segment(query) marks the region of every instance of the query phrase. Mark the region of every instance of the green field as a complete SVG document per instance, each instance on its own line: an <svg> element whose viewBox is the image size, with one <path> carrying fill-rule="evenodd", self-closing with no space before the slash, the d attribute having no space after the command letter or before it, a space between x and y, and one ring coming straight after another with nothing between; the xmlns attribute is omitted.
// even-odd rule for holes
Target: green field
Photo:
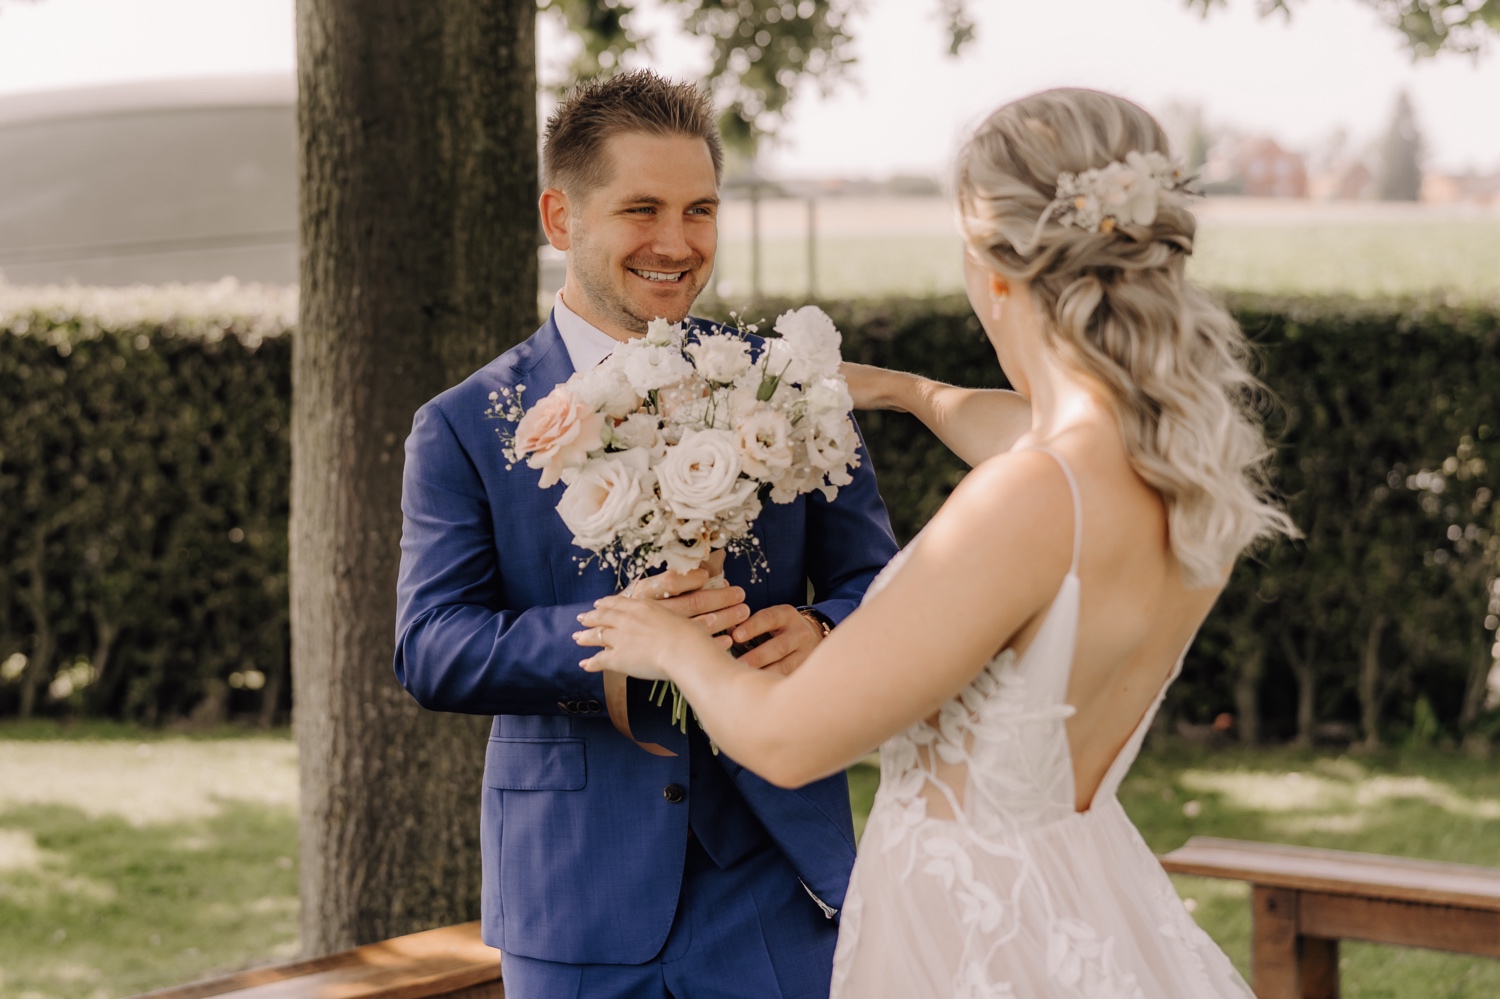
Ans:
<svg viewBox="0 0 1500 999"><path fill-rule="evenodd" d="M90 727L81 739L59 740L57 728L0 726L0 997L7 999L107 999L290 957L296 953L296 753L285 733L250 737L230 732L193 740L117 727ZM1154 850L1170 850L1194 834L1239 837L1500 866L1500 770L1487 763L1435 752L1330 757L1290 750L1202 749L1173 744L1145 754L1121 795ZM1345 999L1487 999L1500 994L1500 962L1346 943L1342 957ZM1248 892L1241 884L1178 878L1178 890L1199 920L1244 970L1250 936ZM867 763L850 772L858 821L867 810L878 777Z"/></svg>
<svg viewBox="0 0 1500 999"><path fill-rule="evenodd" d="M1189 273L1203 285L1225 290L1300 294L1405 295L1449 292L1463 297L1500 298L1500 216L1419 221L1327 221L1266 224L1204 220ZM961 253L958 235L918 234L825 238L818 243L816 285L819 296L835 298L940 293L962 290ZM767 240L763 246L762 284L765 294L796 298L808 295L806 239ZM721 244L717 274L727 301L750 298L750 253L748 240L728 238Z"/></svg>

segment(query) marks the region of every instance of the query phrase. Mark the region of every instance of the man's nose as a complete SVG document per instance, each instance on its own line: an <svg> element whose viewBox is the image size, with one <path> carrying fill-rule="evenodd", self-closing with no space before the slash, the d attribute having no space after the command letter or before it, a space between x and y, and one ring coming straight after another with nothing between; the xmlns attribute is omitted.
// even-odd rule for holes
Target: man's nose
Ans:
<svg viewBox="0 0 1500 999"><path fill-rule="evenodd" d="M677 261L684 260L692 255L692 249L688 242L684 220L679 217L669 217L661 220L654 230L651 248L655 254Z"/></svg>

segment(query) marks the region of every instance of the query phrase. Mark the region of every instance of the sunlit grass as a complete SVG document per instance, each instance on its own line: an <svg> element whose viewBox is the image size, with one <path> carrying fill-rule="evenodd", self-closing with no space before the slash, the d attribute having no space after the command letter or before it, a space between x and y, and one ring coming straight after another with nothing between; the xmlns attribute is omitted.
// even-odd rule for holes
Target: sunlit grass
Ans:
<svg viewBox="0 0 1500 999"><path fill-rule="evenodd" d="M34 727L18 740L13 726L0 726L0 996L12 999L108 999L294 956L297 938L295 752L285 733L188 740L125 729L89 729L85 742L45 739L46 729ZM1137 764L1120 795L1153 850L1164 853L1197 834L1291 843L1500 866L1500 767L1441 752L1334 758L1292 750L1201 749L1174 744L1152 748ZM1489 999L1500 994L1500 961L1345 943L1342 954L1345 999ZM1176 887L1195 917L1246 972L1251 928L1248 889L1238 882L1176 877ZM851 792L860 831L878 780L877 768L868 762L851 769ZM14 763L23 757L29 772L22 779Z"/></svg>
<svg viewBox="0 0 1500 999"><path fill-rule="evenodd" d="M1265 224L1203 220L1188 274L1211 288L1278 294L1420 295L1441 291L1465 297L1500 299L1500 216L1396 222L1354 221ZM962 291L961 247L956 233L823 238L817 249L816 292L830 298L947 293ZM796 298L808 295L806 239L774 239L763 243L762 284L764 294ZM721 242L716 273L725 301L746 301L751 294L749 241L731 238Z"/></svg>

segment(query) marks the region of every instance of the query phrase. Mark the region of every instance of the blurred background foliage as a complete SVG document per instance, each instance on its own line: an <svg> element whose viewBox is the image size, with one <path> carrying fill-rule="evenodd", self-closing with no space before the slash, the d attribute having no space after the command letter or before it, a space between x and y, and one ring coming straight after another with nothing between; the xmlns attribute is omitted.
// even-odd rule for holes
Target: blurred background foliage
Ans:
<svg viewBox="0 0 1500 999"><path fill-rule="evenodd" d="M10 309L0 326L0 554L0 716L88 717L147 722L242 720L270 726L289 712L287 570L291 310L232 310L184 301L173 315L100 315L81 305ZM1486 704L1500 598L1500 307L1429 300L1277 299L1240 296L1229 303L1258 347L1258 364L1276 400L1266 414L1275 445L1275 481L1306 539L1267 547L1242 561L1170 695L1163 722L1189 734L1305 744L1449 743L1466 740L1481 753L1500 732L1500 714ZM1003 385L993 354L964 298L954 297L824 302L845 334L845 356L969 385ZM909 415L871 412L860 417L897 534L909 540L962 477L965 468ZM785 303L765 302L746 314L774 316Z"/></svg>

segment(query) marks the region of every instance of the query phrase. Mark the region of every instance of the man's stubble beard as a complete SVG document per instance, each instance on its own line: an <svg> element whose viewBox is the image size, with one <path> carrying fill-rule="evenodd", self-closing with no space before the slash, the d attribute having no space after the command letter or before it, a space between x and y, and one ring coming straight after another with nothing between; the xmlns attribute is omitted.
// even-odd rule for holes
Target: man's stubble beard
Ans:
<svg viewBox="0 0 1500 999"><path fill-rule="evenodd" d="M703 289L706 279L689 285L691 293L681 316L642 315L634 310L628 298L616 293L609 280L610 261L592 250L586 231L575 231L572 265L579 284L593 307L602 318L636 334L644 334L651 320L662 317L675 324L683 321ZM686 282L697 281L697 267L693 267L682 279Z"/></svg>

